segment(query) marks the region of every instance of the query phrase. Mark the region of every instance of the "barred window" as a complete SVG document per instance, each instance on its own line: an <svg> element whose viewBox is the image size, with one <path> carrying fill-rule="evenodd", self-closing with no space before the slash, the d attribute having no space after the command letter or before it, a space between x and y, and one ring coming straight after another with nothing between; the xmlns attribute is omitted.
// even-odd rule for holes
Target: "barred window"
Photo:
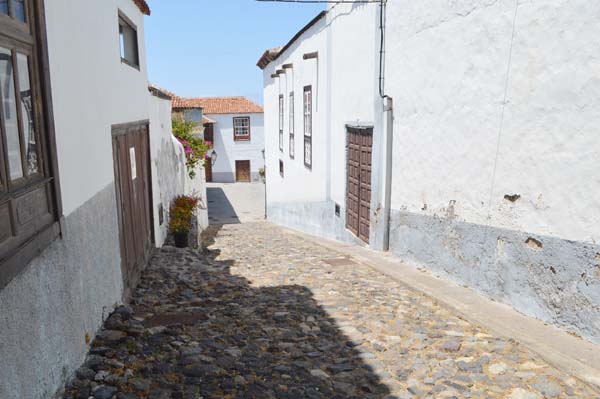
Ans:
<svg viewBox="0 0 600 399"><path fill-rule="evenodd" d="M234 141L250 141L250 117L234 117L233 119Z"/></svg>
<svg viewBox="0 0 600 399"><path fill-rule="evenodd" d="M305 86L304 89L303 113L304 115L304 163L308 168L312 168L312 86Z"/></svg>

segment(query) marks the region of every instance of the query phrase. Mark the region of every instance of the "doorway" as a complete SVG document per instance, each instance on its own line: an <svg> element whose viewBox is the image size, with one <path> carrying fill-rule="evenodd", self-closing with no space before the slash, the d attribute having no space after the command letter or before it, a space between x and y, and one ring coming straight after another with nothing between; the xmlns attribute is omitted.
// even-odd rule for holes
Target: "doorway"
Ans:
<svg viewBox="0 0 600 399"><path fill-rule="evenodd" d="M138 282L142 271L148 262L153 246L153 225L151 212L152 208L150 195L151 191L148 122L144 121L112 126L113 153L115 180L117 199L123 276L125 292L125 297L128 298Z"/></svg>
<svg viewBox="0 0 600 399"><path fill-rule="evenodd" d="M250 161L248 160L237 160L235 161L236 175L236 182L251 182L251 176Z"/></svg>
<svg viewBox="0 0 600 399"><path fill-rule="evenodd" d="M373 132L373 127L367 128L347 127L347 170L346 227L355 235L369 244L370 228L371 186L372 160Z"/></svg>

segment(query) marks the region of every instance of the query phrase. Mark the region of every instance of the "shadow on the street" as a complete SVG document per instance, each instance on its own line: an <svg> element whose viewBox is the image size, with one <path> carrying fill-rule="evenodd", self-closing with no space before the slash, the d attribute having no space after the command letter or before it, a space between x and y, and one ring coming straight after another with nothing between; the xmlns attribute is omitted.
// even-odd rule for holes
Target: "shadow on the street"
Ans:
<svg viewBox="0 0 600 399"><path fill-rule="evenodd" d="M166 326L164 331L148 336L143 334L136 338L142 349L136 356L143 354L144 367L139 370L141 377L150 379L157 389L172 392L179 390L178 397L231 398L323 398L332 399L365 398L382 398L391 393L370 367L362 360L354 342L342 333L336 323L316 301L310 289L300 285L253 287L252 282L241 276L231 274L230 269L235 261L217 259L220 254L218 249L207 248L213 243L222 226L212 226L203 233L204 253L199 256L190 251L186 253L162 251L158 252L142 280L136 298L135 314L154 314L143 321L146 327ZM180 342L178 350L165 353L165 342ZM161 310L156 312L157 302Z"/></svg>
<svg viewBox="0 0 600 399"><path fill-rule="evenodd" d="M218 187L207 187L208 215L210 224L239 224L240 220L232 204L223 190Z"/></svg>

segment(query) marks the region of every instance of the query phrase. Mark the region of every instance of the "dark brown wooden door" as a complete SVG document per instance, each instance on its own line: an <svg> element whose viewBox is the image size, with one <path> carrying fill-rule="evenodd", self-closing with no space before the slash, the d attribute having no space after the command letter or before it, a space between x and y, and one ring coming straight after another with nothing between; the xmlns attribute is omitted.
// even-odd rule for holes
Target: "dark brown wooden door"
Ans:
<svg viewBox="0 0 600 399"><path fill-rule="evenodd" d="M115 170L115 178L119 213L122 267L126 298L137 285L141 273L148 261L153 247L153 236L152 229L150 172L148 126L147 122L113 126L113 151Z"/></svg>
<svg viewBox="0 0 600 399"><path fill-rule="evenodd" d="M211 123L203 125L205 129L204 134L204 140L209 142L213 144L214 146L214 125ZM210 161L210 159L207 163L206 161L205 172L206 182L211 182L213 181L212 172L212 165Z"/></svg>
<svg viewBox="0 0 600 399"><path fill-rule="evenodd" d="M371 185L372 151L373 137L372 128L348 128L347 139L347 177L346 224L348 229L354 234L366 242L369 243L370 227Z"/></svg>
<svg viewBox="0 0 600 399"><path fill-rule="evenodd" d="M236 182L251 182L250 160L240 160L242 161L237 161L235 162L236 168Z"/></svg>

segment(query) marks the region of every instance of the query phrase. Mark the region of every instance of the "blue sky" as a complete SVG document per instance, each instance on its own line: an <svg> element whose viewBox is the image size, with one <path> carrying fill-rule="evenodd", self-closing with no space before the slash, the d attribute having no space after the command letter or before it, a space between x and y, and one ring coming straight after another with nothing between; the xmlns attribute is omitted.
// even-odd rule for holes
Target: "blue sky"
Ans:
<svg viewBox="0 0 600 399"><path fill-rule="evenodd" d="M262 72L255 64L266 49L284 44L325 7L321 4L303 4L264 2L252 0L148 0L152 13L145 21L147 55L150 81L183 97L243 95L262 104Z"/></svg>

